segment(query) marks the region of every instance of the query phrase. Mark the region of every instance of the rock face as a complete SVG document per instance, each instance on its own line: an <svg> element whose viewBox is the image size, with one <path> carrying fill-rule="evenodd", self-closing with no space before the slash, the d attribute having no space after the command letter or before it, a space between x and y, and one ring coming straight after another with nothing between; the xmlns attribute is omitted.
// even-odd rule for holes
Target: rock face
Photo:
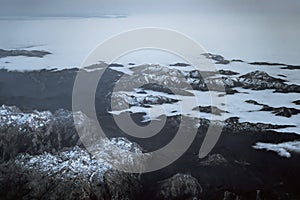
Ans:
<svg viewBox="0 0 300 200"><path fill-rule="evenodd" d="M45 152L55 152L67 147L71 147L79 144L80 142L74 124L71 111L59 110L53 114L48 111L25 113L15 107L3 106L0 109L0 136L1 142L0 147L1 159L6 160L13 158L18 154L21 153L39 154ZM85 122L83 123L89 123L88 118L81 113L77 113Z"/></svg>
<svg viewBox="0 0 300 200"><path fill-rule="evenodd" d="M114 170L108 170L104 175L104 183L106 187L107 193L109 197L109 198L106 199L118 199L122 200L127 199L139 199L137 198L140 194L142 196L141 192L142 186L141 186L139 177L135 174L130 174Z"/></svg>
<svg viewBox="0 0 300 200"><path fill-rule="evenodd" d="M43 198L46 199L77 199L87 199L89 196L94 195L98 196L105 192L99 187L103 182L103 175L110 167L103 163L99 163L91 158L87 151L77 147L75 147L70 150L55 154L47 153L36 156L26 155L21 155L14 160L6 164L2 169L6 169L6 171L1 170L4 175L4 179L1 184L7 186L6 190L1 191L1 194L6 195L3 197L10 198L39 199ZM98 189L100 194L95 194ZM18 169L14 171L14 173L12 169ZM96 188L96 192L92 190Z"/></svg>
<svg viewBox="0 0 300 200"><path fill-rule="evenodd" d="M198 199L200 195L202 192L202 188L197 179L191 176L192 175L182 174L175 174L174 176L159 183L159 187L158 191L159 191L156 197L158 199L171 199L169 200L182 199L191 200Z"/></svg>
<svg viewBox="0 0 300 200"><path fill-rule="evenodd" d="M97 160L90 155L85 149L75 146L72 149L55 154L47 153L35 156L25 154L19 155L16 159L1 165L1 172L2 178L0 182L5 187L1 187L0 194L4 199L16 199L20 198L25 199L131 199L139 193L140 186L137 175L123 173L111 169L111 166L105 162Z"/></svg>
<svg viewBox="0 0 300 200"><path fill-rule="evenodd" d="M50 52L37 50L8 50L0 49L0 58L6 57L17 56L35 57L37 57L41 58L45 56L46 55L51 54Z"/></svg>
<svg viewBox="0 0 300 200"><path fill-rule="evenodd" d="M79 127L84 128L87 132L94 131L90 120L82 113L73 113L63 110L59 110L52 114L50 111L25 113L16 107L2 106L0 110L0 138L1 144L0 148L2 157L0 164L0 185L0 199L113 199L134 199L139 195L141 187L138 175L120 172L113 169L115 162L116 156L123 157L129 166L137 165L139 161L126 154L129 152L142 153L142 149L136 144L124 138L113 138L110 140L106 138L100 138L95 146L96 154L91 154L84 148L78 145L80 141L74 126L73 116L79 117ZM86 135L89 137L93 140L93 135Z"/></svg>

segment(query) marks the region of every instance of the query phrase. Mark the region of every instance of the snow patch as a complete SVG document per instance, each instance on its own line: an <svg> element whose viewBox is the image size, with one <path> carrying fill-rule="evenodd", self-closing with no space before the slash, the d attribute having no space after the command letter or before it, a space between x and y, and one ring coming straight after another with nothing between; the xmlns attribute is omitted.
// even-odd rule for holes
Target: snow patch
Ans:
<svg viewBox="0 0 300 200"><path fill-rule="evenodd" d="M279 156L289 158L291 157L291 153L300 153L300 141L294 141L292 142L286 142L277 144L265 143L259 142L254 145L253 148L261 150L273 151L277 153L278 153Z"/></svg>

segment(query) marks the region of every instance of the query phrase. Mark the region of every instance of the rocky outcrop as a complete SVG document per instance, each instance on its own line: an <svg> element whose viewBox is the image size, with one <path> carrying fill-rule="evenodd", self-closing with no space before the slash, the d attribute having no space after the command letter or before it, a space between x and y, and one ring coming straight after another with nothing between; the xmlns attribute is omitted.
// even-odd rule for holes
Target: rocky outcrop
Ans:
<svg viewBox="0 0 300 200"><path fill-rule="evenodd" d="M0 49L0 58L6 57L19 56L33 57L37 57L41 58L49 54L51 54L50 52L39 50L8 50Z"/></svg>
<svg viewBox="0 0 300 200"><path fill-rule="evenodd" d="M216 126L222 126L224 131L229 131L233 133L253 132L266 132L266 131L278 129L291 127L295 127L295 125L287 125L273 124L261 123L241 122L239 121L239 117L231 117L229 118L228 118L223 121L211 121L207 119L203 118L201 118L200 117L198 126L201 127L207 127L211 124L213 124Z"/></svg>
<svg viewBox="0 0 300 200"><path fill-rule="evenodd" d="M283 107L276 107L278 108L271 107L267 105L264 105L261 110L262 111L270 111L277 116L291 117L292 115L296 115L300 113L300 110L299 109Z"/></svg>
<svg viewBox="0 0 300 200"><path fill-rule="evenodd" d="M112 169L118 164L129 166L142 166L143 162L131 157L127 152L133 152L139 155L142 151L141 147L124 138L113 138L110 140L106 138L99 139L92 155L82 146L78 146L80 141L74 126L73 116L78 118L77 124L88 132L94 131L92 122L81 112L73 113L62 109L52 113L48 111L43 111L23 112L18 108L14 106L2 106L0 109L0 142L1 140L0 148L2 157L1 162L0 177L0 183L3 187L0 188L0 198L3 199L108 199L135 199L139 194L141 187L139 179L140 177L136 175L117 171ZM115 161L118 157L122 158L122 162ZM94 135L86 135L89 137Z"/></svg>
<svg viewBox="0 0 300 200"><path fill-rule="evenodd" d="M126 74L123 75L121 80L118 81L118 87L117 91L132 91L137 88L141 88L156 91L163 92L171 94L173 93L185 95L191 94L184 90L190 88L190 86L183 75L181 74L179 70L173 69L168 68L160 65L140 65L142 66L132 68L130 69L134 72L130 75Z"/></svg>
<svg viewBox="0 0 300 200"><path fill-rule="evenodd" d="M263 89L274 89L281 88L285 86L285 80L280 79L272 77L265 72L259 71L254 71L241 76L239 78L238 82L240 82L243 87L246 88L254 89L258 90Z"/></svg>
<svg viewBox="0 0 300 200"><path fill-rule="evenodd" d="M81 144L74 125L72 113L69 111L63 110L59 110L54 113L47 111L35 111L28 113L23 112L16 107L5 106L3 105L0 109L0 153L2 160L13 158L20 153L29 153L33 155L45 152L55 152L66 147L72 147ZM75 115L80 115L83 121L83 125L90 123L85 115L79 112Z"/></svg>
<svg viewBox="0 0 300 200"><path fill-rule="evenodd" d="M285 83L286 81L282 79L276 78L275 78L271 76L265 72L257 70L238 77L239 78L227 77L223 77L225 87L233 88L234 87L242 87L246 89L258 90L271 89L275 89L275 92L279 92L284 93L292 92L299 93L300 91L300 86L293 84L290 85Z"/></svg>
<svg viewBox="0 0 300 200"><path fill-rule="evenodd" d="M216 166L223 165L223 166L228 164L228 162L225 157L220 154L210 154L212 155L208 155L207 157L200 161L200 165L203 166Z"/></svg>
<svg viewBox="0 0 300 200"><path fill-rule="evenodd" d="M293 65L281 63L268 62L264 61L259 61L251 62L245 61L241 59L236 59L228 60L226 59L221 55L209 53L205 53L201 55L205 56L208 59L215 61L215 64L226 64L224 65L234 62L246 63L251 65L255 65L262 66L260 65L271 66L282 66L281 69L288 69L292 70L296 69L300 69L300 66L298 65Z"/></svg>
<svg viewBox="0 0 300 200"><path fill-rule="evenodd" d="M192 109L195 110L199 110L201 112L210 113L216 115L222 115L224 113L228 113L228 112L218 108L219 107L213 106L199 106Z"/></svg>
<svg viewBox="0 0 300 200"><path fill-rule="evenodd" d="M300 105L300 100L297 100L292 102L295 103L293 104Z"/></svg>
<svg viewBox="0 0 300 200"><path fill-rule="evenodd" d="M53 113L46 111L41 112L37 111L26 113L14 106L2 106L0 110L0 148L2 157L0 164L0 183L3 187L0 188L0 198L5 199L113 199L134 199L139 195L141 187L140 182L140 177L136 174L127 173L114 170L117 167L143 167L143 162L138 159L143 150L140 146L124 138L113 138L111 139L98 137L96 141L94 135L89 133L96 133L92 121L81 112L74 113L64 110L59 110ZM93 146L87 151L80 142L79 137L74 126L73 116L78 118L77 122L80 130L81 128L88 133L86 136L81 136L81 140L85 137L89 138L94 141ZM135 158L129 153L134 151Z"/></svg>
<svg viewBox="0 0 300 200"><path fill-rule="evenodd" d="M116 63L111 63L113 64L108 65L108 67L124 67L124 65Z"/></svg>
<svg viewBox="0 0 300 200"><path fill-rule="evenodd" d="M106 199L110 199L121 200L128 199L138 199L139 196L142 196L141 191L142 187L139 176L136 174L131 174L118 171L114 170L109 170L105 172L103 181L105 185L106 190L106 194L110 197Z"/></svg>
<svg viewBox="0 0 300 200"><path fill-rule="evenodd" d="M172 200L179 199L191 200L198 199L200 195L202 192L202 188L197 179L190 175L186 174L175 174L175 175L168 179L162 181L158 183L158 188L157 190L158 192L156 196L156 199L168 199Z"/></svg>
<svg viewBox="0 0 300 200"><path fill-rule="evenodd" d="M299 70L300 68L300 66L290 65L283 65L286 67L281 67L281 69L295 70Z"/></svg>
<svg viewBox="0 0 300 200"><path fill-rule="evenodd" d="M300 110L295 108L281 107L273 107L263 104L261 104L253 100L247 100L246 102L251 104L263 106L262 107L259 111L269 111L277 116L290 117L293 115L296 115L300 113Z"/></svg>
<svg viewBox="0 0 300 200"><path fill-rule="evenodd" d="M147 107L151 107L151 105L157 105L166 104L164 103L170 104L178 102L178 100L159 95L151 95L139 96L129 95L125 93L113 93L113 96L112 94L111 99L113 99L113 106L112 110L118 110L127 109L128 107L135 106Z"/></svg>
<svg viewBox="0 0 300 200"><path fill-rule="evenodd" d="M238 77L235 77L236 74L230 71L219 71L222 76L216 77L213 76L217 74L216 72L202 72L196 70L189 72L182 72L186 79L189 84L196 90L207 91L208 89L207 85L210 84L210 90L222 91L226 91L227 94L231 94L232 88L238 87L242 87L246 89L258 90L271 89L275 89L275 92L287 93L288 92L296 92L296 93L300 92L300 86L293 84L290 85L286 83L285 84L286 80L275 78L271 76L265 72L257 70Z"/></svg>
<svg viewBox="0 0 300 200"><path fill-rule="evenodd" d="M76 146L68 150L60 152L56 154L46 153L34 156L27 154L21 154L15 159L5 163L1 164L1 186L0 193L1 199L85 199L134 199L139 193L141 187L139 183L139 179L137 175L120 172L111 169L112 167L102 160L97 160L84 149Z"/></svg>
<svg viewBox="0 0 300 200"><path fill-rule="evenodd" d="M219 73L223 75L230 75L228 76L233 75L237 75L240 73L229 70L221 70L223 69L219 70Z"/></svg>
<svg viewBox="0 0 300 200"><path fill-rule="evenodd" d="M73 147L77 145L82 146L81 141L85 141L85 145L89 145L89 150L108 163L118 165L127 164L128 167L133 166L138 166L140 160L132 158L127 152L134 152L140 154L142 153L142 149L136 144L124 138L113 138L110 140L99 135L94 122L81 112L77 112L73 113L65 110L58 110L53 114L48 111L41 112L35 111L31 113L25 113L21 111L16 107L2 106L0 112L1 123L0 126L0 142L0 149L2 157L2 160L8 160L14 158L20 153L27 153L31 155L38 155L46 152L55 153L67 148ZM73 117L76 117L77 129L75 128ZM84 134L78 135L77 130L81 130ZM124 158L127 158L128 163L124 163ZM123 161L120 163L117 161Z"/></svg>
<svg viewBox="0 0 300 200"><path fill-rule="evenodd" d="M292 65L281 63L265 62L250 62L247 64L254 65L260 65L275 66L284 66L280 68L283 69L288 69L292 70L296 69L300 69L300 66L296 65Z"/></svg>
<svg viewBox="0 0 300 200"><path fill-rule="evenodd" d="M225 59L223 56L209 53L205 53L201 55L204 55L206 58L214 60L216 64L229 64L230 62L230 61Z"/></svg>
<svg viewBox="0 0 300 200"><path fill-rule="evenodd" d="M221 70L223 69L216 71L200 71L195 69L195 70L190 71L186 71L182 70L181 72L185 77L185 78L189 79L190 78L201 79L218 75L223 75L230 76L240 74L238 73L233 71L227 70Z"/></svg>
<svg viewBox="0 0 300 200"><path fill-rule="evenodd" d="M183 67L190 66L190 64L184 63L174 63L176 64L171 64L168 66L178 66Z"/></svg>
<svg viewBox="0 0 300 200"><path fill-rule="evenodd" d="M224 127L223 128L234 133L239 132L262 132L267 131L273 129L277 129L291 127L295 127L295 125L283 125L275 124L277 125L272 124L260 123L240 122L238 117L232 117L227 119L226 119L224 123Z"/></svg>

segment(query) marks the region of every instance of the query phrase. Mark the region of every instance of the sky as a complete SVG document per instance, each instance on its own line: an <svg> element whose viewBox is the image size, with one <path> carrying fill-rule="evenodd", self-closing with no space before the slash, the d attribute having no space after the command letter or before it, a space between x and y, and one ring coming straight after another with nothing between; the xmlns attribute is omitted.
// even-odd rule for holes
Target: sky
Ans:
<svg viewBox="0 0 300 200"><path fill-rule="evenodd" d="M180 13L184 14L189 13L212 13L216 12L221 13L262 13L266 14L273 13L291 15L300 13L300 1L296 0L239 0L189 0L143 0L69 0L0 0L1 5L0 10L0 16L55 16L57 15L62 16L69 15L78 16L91 15L114 14L124 14L128 15L137 14L169 14Z"/></svg>
<svg viewBox="0 0 300 200"><path fill-rule="evenodd" d="M300 32L300 0L0 0L0 27L4 27L0 33L0 48L18 48L35 45L45 45L40 47L53 52L53 55L63 55L65 59L51 59L70 61L69 67L78 64L85 55L99 43L112 36L128 30L144 27L157 27L175 30L192 38L211 52L223 55L230 59L237 58L253 61L265 61L282 62L299 65L300 61L300 42L299 38ZM100 17L107 14L128 15L128 17L120 19L109 18L108 20ZM83 35L85 39L79 48L74 47L78 41L82 41ZM23 20L22 16L37 17L32 20ZM43 17L59 17L52 19L39 20ZM79 17L89 17L100 16L83 20ZM64 17L72 17L66 20ZM69 54L69 60L65 57ZM78 58L75 62L73 58Z"/></svg>

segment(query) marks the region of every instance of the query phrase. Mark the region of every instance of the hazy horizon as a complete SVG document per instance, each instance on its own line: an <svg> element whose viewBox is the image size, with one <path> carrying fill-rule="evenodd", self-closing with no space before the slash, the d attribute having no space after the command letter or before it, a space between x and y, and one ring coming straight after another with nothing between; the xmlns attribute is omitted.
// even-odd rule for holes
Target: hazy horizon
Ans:
<svg viewBox="0 0 300 200"><path fill-rule="evenodd" d="M245 14L249 13L254 14L275 14L298 15L300 10L300 2L293 0L282 1L278 0L268 0L264 1L256 0L249 1L233 0L215 0L217 1L191 0L184 1L178 0L169 0L163 1L155 0L149 1L129 0L125 1L121 0L102 1L96 0L90 0L86 1L80 0L74 0L72 1L62 0L42 1L36 0L1 0L0 16L41 16L70 15L81 16L88 15L119 14L131 15L134 14L163 14L167 15L172 14L196 14L210 13Z"/></svg>

